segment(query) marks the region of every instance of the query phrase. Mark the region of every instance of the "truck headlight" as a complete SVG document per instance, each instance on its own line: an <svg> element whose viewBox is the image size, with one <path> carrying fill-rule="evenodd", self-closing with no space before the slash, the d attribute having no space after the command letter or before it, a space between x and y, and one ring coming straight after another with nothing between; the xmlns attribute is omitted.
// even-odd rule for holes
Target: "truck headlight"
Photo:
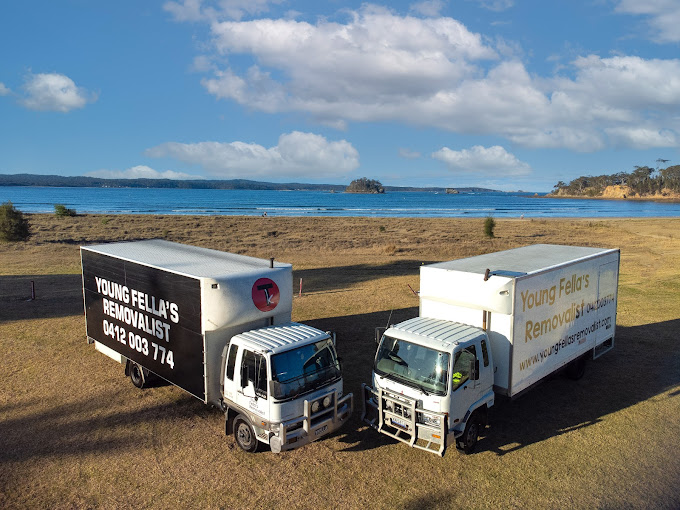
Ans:
<svg viewBox="0 0 680 510"><path fill-rule="evenodd" d="M312 413L316 413L319 411L320 405L319 401L317 400L312 403L311 408Z"/></svg>
<svg viewBox="0 0 680 510"><path fill-rule="evenodd" d="M322 403L324 408L328 408L331 404L331 399L330 395L327 395L323 400L323 402Z"/></svg>

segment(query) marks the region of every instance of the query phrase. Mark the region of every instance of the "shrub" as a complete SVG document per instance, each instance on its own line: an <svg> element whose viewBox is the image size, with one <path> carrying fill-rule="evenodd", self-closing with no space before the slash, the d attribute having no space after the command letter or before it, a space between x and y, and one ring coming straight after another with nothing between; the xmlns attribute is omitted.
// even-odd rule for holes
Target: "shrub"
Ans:
<svg viewBox="0 0 680 510"><path fill-rule="evenodd" d="M495 237L494 233L494 229L496 225L496 223L493 217L492 216L488 216L485 220L484 225L484 232L487 237L491 238Z"/></svg>
<svg viewBox="0 0 680 510"><path fill-rule="evenodd" d="M19 210L16 209L10 201L3 203L0 207L0 240L9 241L26 241L30 236L30 226L28 221Z"/></svg>
<svg viewBox="0 0 680 510"><path fill-rule="evenodd" d="M62 204L56 204L54 205L55 215L59 217L70 216L72 217L77 215L75 209L71 209L67 208Z"/></svg>

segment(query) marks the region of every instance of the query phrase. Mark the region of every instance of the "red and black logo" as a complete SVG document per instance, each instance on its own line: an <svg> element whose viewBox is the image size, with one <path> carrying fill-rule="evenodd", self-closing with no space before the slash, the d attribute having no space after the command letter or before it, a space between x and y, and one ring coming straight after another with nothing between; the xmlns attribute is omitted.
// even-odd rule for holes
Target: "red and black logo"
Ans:
<svg viewBox="0 0 680 510"><path fill-rule="evenodd" d="M258 309L264 312L271 311L278 305L280 297L279 289L275 282L268 278L259 278L254 284L252 288L252 298L253 302Z"/></svg>

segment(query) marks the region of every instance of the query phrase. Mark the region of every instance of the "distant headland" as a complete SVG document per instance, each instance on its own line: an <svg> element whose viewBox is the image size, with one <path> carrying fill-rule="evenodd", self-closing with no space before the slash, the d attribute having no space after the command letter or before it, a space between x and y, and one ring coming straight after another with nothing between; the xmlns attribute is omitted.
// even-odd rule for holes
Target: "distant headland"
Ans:
<svg viewBox="0 0 680 510"><path fill-rule="evenodd" d="M194 189L256 190L305 191L354 192L349 188L353 185L298 183L276 183L239 179L221 180L215 179L211 180L205 179L183 180L139 178L135 179L108 179L95 177L28 174L0 174L0 186L64 187L119 188ZM383 191L363 191L367 192L426 192L445 193L449 190L454 189L461 193L498 192L498 190L476 187L447 188L443 187L417 187L383 186L377 181L362 178L354 181L360 186L364 179L369 183L377 183L377 187Z"/></svg>

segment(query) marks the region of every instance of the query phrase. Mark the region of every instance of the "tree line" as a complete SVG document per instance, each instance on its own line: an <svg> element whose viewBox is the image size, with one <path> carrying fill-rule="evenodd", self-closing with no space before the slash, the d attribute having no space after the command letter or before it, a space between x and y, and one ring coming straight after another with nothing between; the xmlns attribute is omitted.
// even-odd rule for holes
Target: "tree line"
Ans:
<svg viewBox="0 0 680 510"><path fill-rule="evenodd" d="M615 185L626 186L633 192L641 196L659 194L665 192L680 193L680 165L675 165L665 168L652 168L648 166L636 166L632 173L620 172L608 175L590 176L580 176L567 184L560 180L554 187L552 194L594 196L602 195L606 187ZM667 160L659 160L664 162Z"/></svg>

